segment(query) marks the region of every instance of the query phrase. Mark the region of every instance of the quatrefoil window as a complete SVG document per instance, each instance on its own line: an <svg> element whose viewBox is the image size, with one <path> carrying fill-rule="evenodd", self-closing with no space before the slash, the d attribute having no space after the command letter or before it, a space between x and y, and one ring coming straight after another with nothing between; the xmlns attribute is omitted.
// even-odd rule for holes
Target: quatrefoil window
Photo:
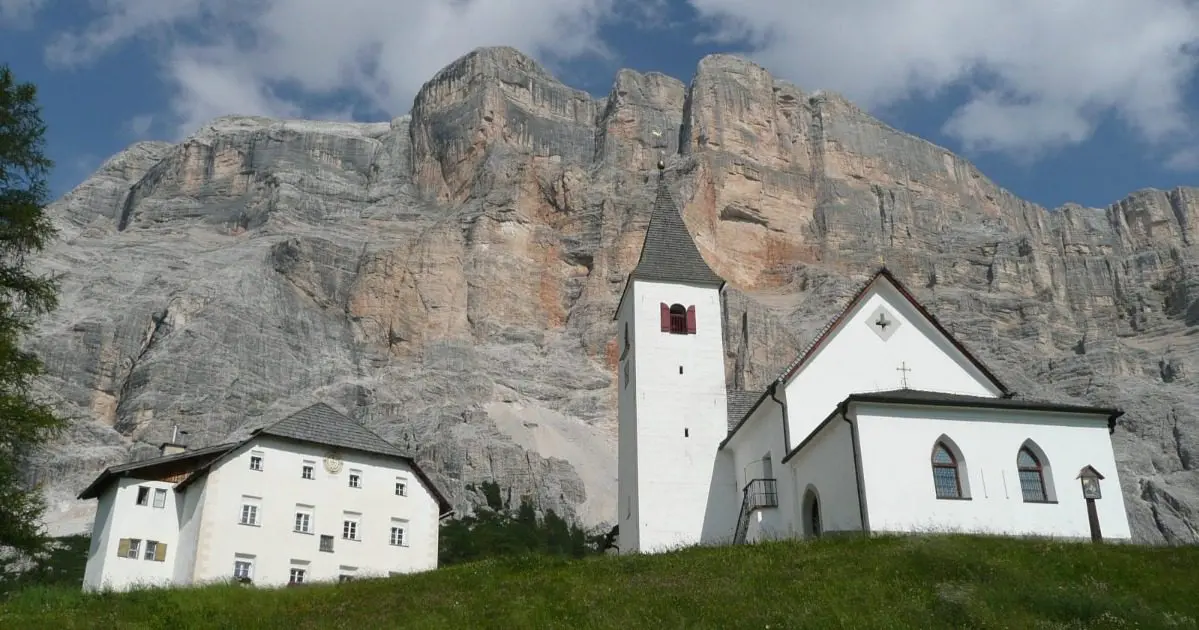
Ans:
<svg viewBox="0 0 1199 630"><path fill-rule="evenodd" d="M867 324L882 340L887 341L891 337L900 326L900 321L886 308L880 305L867 320Z"/></svg>

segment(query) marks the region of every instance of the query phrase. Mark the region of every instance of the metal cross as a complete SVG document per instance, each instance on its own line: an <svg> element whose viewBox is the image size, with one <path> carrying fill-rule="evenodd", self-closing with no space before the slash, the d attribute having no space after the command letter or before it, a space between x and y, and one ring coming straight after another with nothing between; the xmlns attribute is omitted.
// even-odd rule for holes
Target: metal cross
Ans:
<svg viewBox="0 0 1199 630"><path fill-rule="evenodd" d="M885 331L886 327L892 324L893 322L886 319L885 313L880 313L878 318L874 324L874 325L879 326L881 330Z"/></svg>
<svg viewBox="0 0 1199 630"><path fill-rule="evenodd" d="M906 362L902 362L900 367L895 369L901 372L901 381L903 389L908 389L907 373L912 370L906 367Z"/></svg>

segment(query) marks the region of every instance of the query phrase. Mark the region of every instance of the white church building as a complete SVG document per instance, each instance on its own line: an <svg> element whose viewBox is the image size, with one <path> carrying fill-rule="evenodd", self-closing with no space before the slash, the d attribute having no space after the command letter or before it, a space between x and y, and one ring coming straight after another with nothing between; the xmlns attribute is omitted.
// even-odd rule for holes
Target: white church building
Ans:
<svg viewBox="0 0 1199 630"><path fill-rule="evenodd" d="M247 439L193 450L171 443L163 445L163 456L107 468L78 497L98 500L83 584L84 590L125 590L137 586L187 585L229 580L265 587L406 573L437 568L440 519L452 512L449 502L411 458L354 420L320 402L252 433Z"/></svg>
<svg viewBox="0 0 1199 630"><path fill-rule="evenodd" d="M771 538L806 538L835 533L894 533L945 532L1047 536L1071 539L1127 539L1131 537L1110 436L1121 410L1020 399L943 327L885 266L866 282L848 304L764 391L736 391L726 384L722 292L725 282L707 265L690 236L662 176L639 262L628 278L615 315L619 338L618 546L621 553L651 553L689 545L738 543Z"/></svg>

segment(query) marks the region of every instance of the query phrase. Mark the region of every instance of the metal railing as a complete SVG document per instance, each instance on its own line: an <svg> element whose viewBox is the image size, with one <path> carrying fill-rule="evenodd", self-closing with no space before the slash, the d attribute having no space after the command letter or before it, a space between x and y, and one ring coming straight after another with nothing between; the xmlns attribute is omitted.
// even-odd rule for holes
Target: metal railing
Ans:
<svg viewBox="0 0 1199 630"><path fill-rule="evenodd" d="M770 478L760 478L751 480L744 488L745 500L749 502L751 510L766 507L778 507L777 483L776 479Z"/></svg>
<svg viewBox="0 0 1199 630"><path fill-rule="evenodd" d="M734 534L734 544L740 544L745 542L747 536L750 516L754 510L767 507L777 507L778 501L776 478L760 478L751 480L743 489L743 501Z"/></svg>

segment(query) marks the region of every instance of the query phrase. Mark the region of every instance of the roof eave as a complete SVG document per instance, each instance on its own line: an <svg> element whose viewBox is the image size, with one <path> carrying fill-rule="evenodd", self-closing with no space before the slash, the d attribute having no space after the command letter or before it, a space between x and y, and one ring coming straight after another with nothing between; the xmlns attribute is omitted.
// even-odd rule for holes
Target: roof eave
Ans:
<svg viewBox="0 0 1199 630"><path fill-rule="evenodd" d="M757 400L739 420L718 445L718 450L722 450L732 439L734 436L766 399L772 391L776 391L777 382L772 382L763 392Z"/></svg>
<svg viewBox="0 0 1199 630"><path fill-rule="evenodd" d="M1112 407L1093 407L1082 405L1073 405L1033 402L1008 406L992 404L982 401L943 400L878 396L867 393L851 394L843 404L871 404L940 407L967 409L986 409L1000 411L1034 411L1080 415L1104 416L1110 424L1124 412ZM995 400L1005 400L999 397Z"/></svg>
<svg viewBox="0 0 1199 630"><path fill-rule="evenodd" d="M715 286L718 292L722 291L727 286L727 282L721 278L718 282L686 281L672 281L652 279L647 279L643 277L638 277L635 270L633 271L626 280L611 321L618 321L624 301L629 289L636 280L644 282L656 282L666 284L676 284L696 286Z"/></svg>

